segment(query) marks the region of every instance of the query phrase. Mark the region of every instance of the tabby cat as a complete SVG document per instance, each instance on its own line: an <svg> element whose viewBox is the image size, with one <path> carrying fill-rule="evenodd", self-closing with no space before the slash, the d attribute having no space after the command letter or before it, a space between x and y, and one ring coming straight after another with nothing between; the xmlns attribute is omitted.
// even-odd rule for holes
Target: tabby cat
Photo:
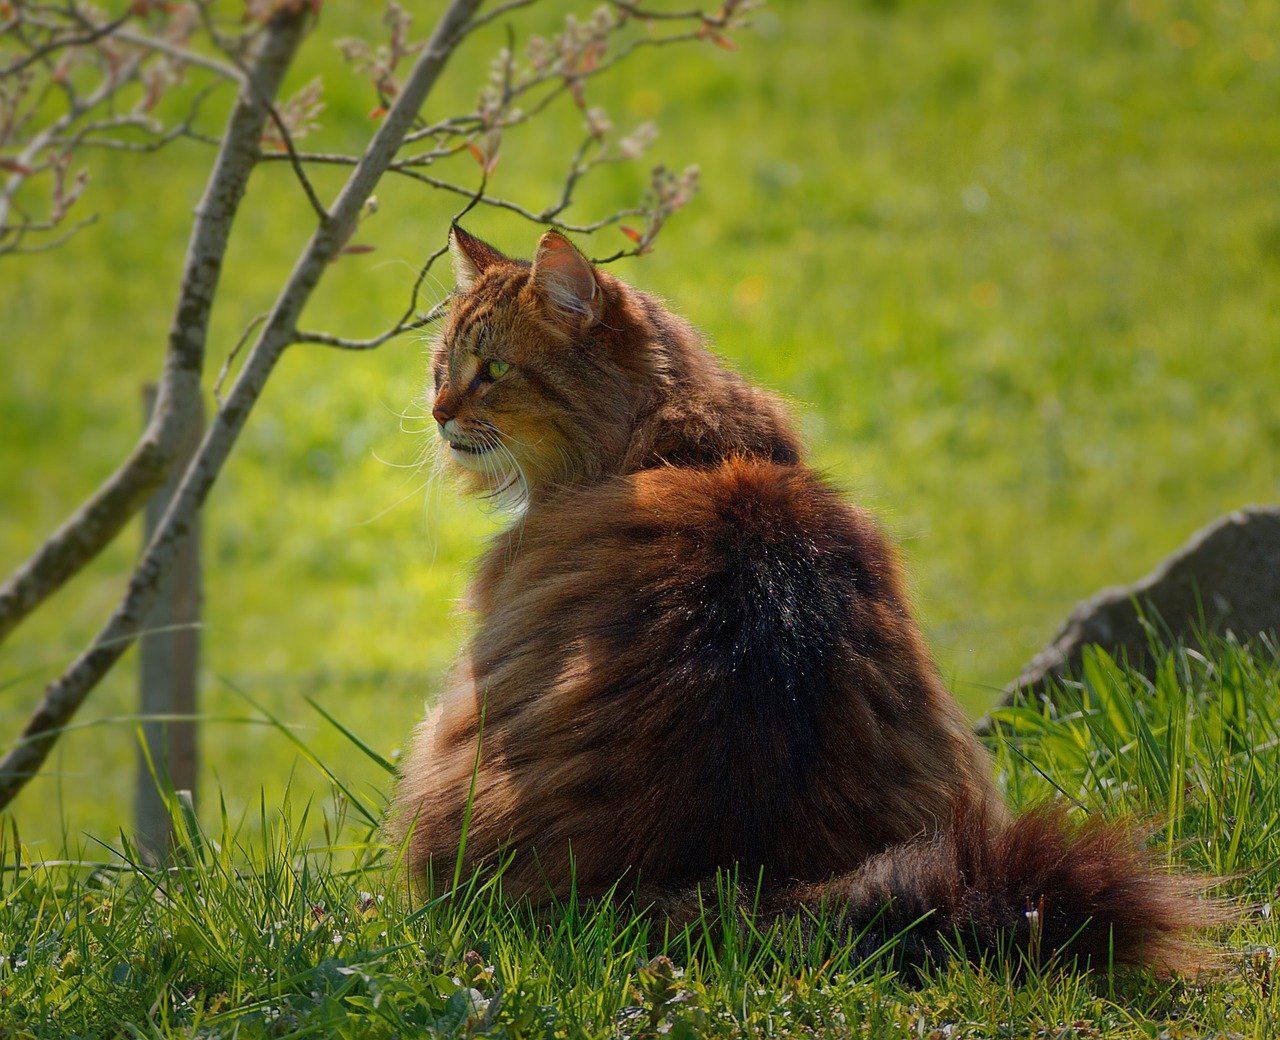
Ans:
<svg viewBox="0 0 1280 1040"><path fill-rule="evenodd" d="M1070 943L1069 955L1186 970L1198 962L1189 935L1214 918L1199 880L1162 873L1117 822L1074 822L1056 808L1011 816L994 786L990 761L942 684L912 616L895 553L871 522L810 469L781 403L721 366L691 326L656 300L592 266L562 234L548 230L531 262L510 259L455 226L451 240L457 287L433 360L434 417L450 458L474 490L516 505L512 527L491 543L468 593L476 629L442 697L418 729L402 770L393 818L419 880L451 878L464 827L467 868L505 862L504 893L537 901L605 893L619 883L668 909L722 867L762 883L766 920L826 904L849 937L871 948L906 930L896 955L915 966L941 963L958 938L970 958L1019 947L1047 955Z"/></svg>

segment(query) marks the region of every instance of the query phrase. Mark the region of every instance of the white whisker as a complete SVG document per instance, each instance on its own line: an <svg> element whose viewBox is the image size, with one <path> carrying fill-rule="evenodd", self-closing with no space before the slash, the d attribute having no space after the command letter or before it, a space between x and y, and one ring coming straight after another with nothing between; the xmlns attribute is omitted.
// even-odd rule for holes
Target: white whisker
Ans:
<svg viewBox="0 0 1280 1040"><path fill-rule="evenodd" d="M391 512L410 498L416 496L431 484L431 476L420 483L399 499L374 515L364 520L355 522L352 526L362 526L374 523Z"/></svg>
<svg viewBox="0 0 1280 1040"><path fill-rule="evenodd" d="M382 464L391 468L404 469L413 469L415 470L423 468L427 461L426 454L424 451L420 451L416 459L410 462L403 463L393 462L383 458L378 454L376 450L371 449L370 453L375 460Z"/></svg>
<svg viewBox="0 0 1280 1040"><path fill-rule="evenodd" d="M417 412L397 411L383 400L382 404L388 413L402 419L426 419L430 417L430 413L418 411ZM421 402L425 405L425 401Z"/></svg>

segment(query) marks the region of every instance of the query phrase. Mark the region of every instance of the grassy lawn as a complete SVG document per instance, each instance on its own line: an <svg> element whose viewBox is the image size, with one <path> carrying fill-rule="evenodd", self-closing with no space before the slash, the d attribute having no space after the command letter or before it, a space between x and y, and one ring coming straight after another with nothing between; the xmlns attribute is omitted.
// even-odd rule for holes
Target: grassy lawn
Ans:
<svg viewBox="0 0 1280 1040"><path fill-rule="evenodd" d="M705 193L670 225L652 255L617 268L702 326L732 364L793 400L817 463L901 540L930 640L957 694L976 716L1081 596L1142 574L1201 525L1237 505L1280 497L1280 202L1274 177L1280 146L1280 4L1158 0L1057 3L774 0L733 55L712 47L647 54L597 89L621 126L656 117L664 128L653 158L702 165ZM329 781L287 737L283 725L353 793L376 808L389 778L304 702L312 697L386 756L404 739L466 629L453 608L482 540L498 521L412 468L422 448L423 343L407 339L362 356L298 346L284 360L207 509L202 821L211 835L201 881L156 901L156 880L132 871L5 874L4 927L34 936L44 981L0 970L0 1006L19 999L32 1017L66 1015L63 1034L118 1013L140 1023L219 1015L229 1030L250 1005L265 1015L346 1016L395 976L415 980L383 1005L416 1020L445 1014L458 958L473 947L503 972L506 1014L520 1006L604 1036L648 944L634 928L585 924L556 938L496 928L496 910L452 907L415 919L348 818L339 850L297 874L296 843L324 837ZM7 574L124 455L140 427L139 385L156 374L190 220L210 156L184 143L151 160L102 155L83 206L103 219L53 254L0 262L0 570ZM766 967L698 961L679 984L714 1021L800 1030L802 1020L919 1035L991 1012L1015 1022L1146 1033L1148 1011L1176 1034L1181 1020L1251 1034L1253 1017L1276 1011L1251 975L1208 990L1152 984L1118 995L1095 983L1021 989L965 973L916 995L878 979L802 977L785 1005ZM1275 791L1249 747L1276 734L1243 716L1226 753L1181 801L1115 756L1110 787L1090 763L1098 750L1079 721L1026 733L1026 753L1072 792L1169 820L1179 862L1260 873L1240 885L1261 900L1275 889ZM130 815L135 700L131 658L100 689L11 816L31 858L111 860ZM417 264L439 241L453 200L389 182L359 236L376 251L335 264L305 320L309 327L370 335L402 308ZM0 649L0 745L11 740L42 687L84 644L119 596L139 535L133 530ZM280 164L257 175L232 246L210 347L214 371L248 320L266 307L309 228L305 206ZM332 39L375 23L358 5L329 5L287 92L326 68L328 111L315 148L357 147L369 130L367 85L333 68ZM545 204L578 129L569 111L508 147L493 187L535 207ZM588 188L571 216L587 218L632 201L645 174L619 166ZM453 66L437 111L465 105L485 78L497 31ZM538 230L506 213L480 212L468 227L516 253L528 254ZM234 869L245 881L244 919L184 917ZM349 916L361 889L387 896L379 925L321 926L306 919L309 903ZM1196 758L1224 746L1212 727L1178 730L1153 713L1152 729ZM1049 790L1008 752L1000 763L1019 801ZM568 6L555 0L518 23L554 25ZM1237 812L1207 795L1256 783ZM1230 940L1275 944L1270 923ZM602 254L624 244L615 230L586 245ZM103 929L102 899L120 906L120 924ZM325 966L367 963L370 980Z"/></svg>
<svg viewBox="0 0 1280 1040"><path fill-rule="evenodd" d="M1272 648L1252 655L1225 644L1207 656L1170 653L1153 683L1096 657L1057 718L1006 708L1009 736L996 746L998 768L1013 799L1023 806L1065 794L1086 812L1120 814L1150 821L1152 853L1175 868L1235 876L1216 893L1240 901L1240 921L1208 939L1223 952L1224 972L1212 979L1163 980L1144 972L1074 975L1050 966L1014 978L1008 967L953 964L915 988L880 963L851 963L837 951L802 947L791 935L754 937L718 921L715 908L688 931L670 935L619 907L569 905L551 921L539 924L524 907L503 905L493 879L466 879L431 904L413 900L395 867L397 849L378 846L362 813L377 816L381 805L361 797L260 806L242 817L209 814L205 828L186 831L185 865L165 872L136 867L126 842L70 851L98 864L30 863L13 830L0 839L0 1037L289 1037L499 1036L504 1037L1054 1037L1269 1037L1280 1012L1273 972L1280 935L1270 903L1280 879L1280 659ZM308 848L299 837L322 818L325 842Z"/></svg>

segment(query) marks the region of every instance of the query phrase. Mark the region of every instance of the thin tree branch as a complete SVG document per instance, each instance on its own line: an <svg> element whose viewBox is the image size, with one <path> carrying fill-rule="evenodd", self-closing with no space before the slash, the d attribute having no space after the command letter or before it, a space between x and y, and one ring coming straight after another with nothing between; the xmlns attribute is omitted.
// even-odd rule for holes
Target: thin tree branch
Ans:
<svg viewBox="0 0 1280 1040"><path fill-rule="evenodd" d="M586 154L593 144L598 144L599 136L590 133L579 146L569 164L560 200L555 204L544 211L545 219L553 219L571 205L574 192L581 178L593 168L608 161L599 156L592 162L584 162Z"/></svg>
<svg viewBox="0 0 1280 1040"><path fill-rule="evenodd" d="M535 223L552 225L571 234L589 234L609 226L627 217L642 214L645 210L634 207L617 211L611 215L589 223L577 224L561 220L558 216L569 204L563 197L540 211L535 211L505 198L486 194L474 195L473 191L465 186L423 173L410 167L407 160L396 160L388 166L387 171L415 180L441 190L474 199L476 203L513 212ZM357 157L339 153L318 153L298 152L298 159L305 163L354 166L360 161ZM276 153L266 153L261 157L264 162L285 161L287 156ZM581 173L566 185L570 195Z"/></svg>
<svg viewBox="0 0 1280 1040"><path fill-rule="evenodd" d="M263 312L252 319L247 325L231 351L227 355L222 364L212 389L212 394L219 409L223 406L222 390L234 362L255 330L269 317L269 312Z"/></svg>
<svg viewBox="0 0 1280 1040"><path fill-rule="evenodd" d="M426 48L419 55L403 88L330 210L330 217L317 228L280 293L223 406L218 411L133 574L123 599L90 646L46 689L42 701L28 721L18 744L0 762L0 809L7 805L39 769L66 723L133 640L157 596L159 580L170 565L283 351L294 339L297 319L332 259L346 242L363 206L392 159L478 7L481 0L452 0L440 19Z"/></svg>
<svg viewBox="0 0 1280 1040"><path fill-rule="evenodd" d="M144 49L163 54L181 63L204 69L243 86L247 75L245 68L225 63L212 57L149 34L127 28L125 23L134 15L131 10L114 21L106 24L96 22L81 9L70 4L64 13L72 18L95 39L105 35ZM211 33L211 38L228 53L224 40L220 34ZM46 28L54 29L54 24L46 22L36 22ZM69 45L68 40L58 40L57 44L59 48Z"/></svg>
<svg viewBox="0 0 1280 1040"><path fill-rule="evenodd" d="M16 236L12 244L7 244L3 251L5 255L30 255L50 251L64 244L85 228L96 223L98 219L98 214L92 214L74 223L52 239L46 239L33 246L22 246L22 240L31 232L51 230L59 225L53 221L31 222L9 227L6 232ZM3 609L3 600L0 598L0 609ZM0 633L4 630L0 621Z"/></svg>
<svg viewBox="0 0 1280 1040"><path fill-rule="evenodd" d="M301 162L290 129L272 101L266 99L267 112L283 146L295 175L317 218L322 222L328 218L328 213L311 183ZM234 55L228 52L232 60L243 75L246 71L241 63Z"/></svg>
<svg viewBox="0 0 1280 1040"><path fill-rule="evenodd" d="M0 92L0 146L13 143L32 120L49 109L46 99L62 94L62 110L52 124L25 142L17 142L23 151L0 165L12 174L0 188L0 253L33 251L21 243L36 229L31 221L10 223L15 194L32 178L66 163L78 145L140 151L152 150L180 136L202 137L191 127L194 109L173 133L162 133L162 128L144 127L159 136L148 144L99 140L97 134L147 122L143 116L118 112L119 92L139 83L146 93L143 103L149 107L159 99L175 69L191 65L215 73L220 81L245 82L242 72L224 62L189 49L176 39L162 39L129 28L127 22L139 15L135 5L110 20L79 0L69 0L60 6L20 3L4 29L28 52L22 59L10 63L0 75L0 83L13 83ZM99 81L91 88L79 71L82 56L93 56ZM51 205L59 223L79 191L66 198L55 193ZM108 116L77 132L75 126L93 110L104 110ZM33 94L28 96L35 69L45 72Z"/></svg>
<svg viewBox="0 0 1280 1040"><path fill-rule="evenodd" d="M511 87L504 99L504 107L532 92L554 81L554 85L515 117L503 120L498 128L505 130L527 123L539 115L562 95L570 91L572 82L585 82L600 76L625 61L638 51L650 47L660 47L703 39L701 28L655 36L639 37L628 42L612 55L588 70L568 74L557 64ZM406 143L412 143L430 137L442 135L453 136L476 132L484 127L484 121L476 114L446 119L427 127L416 129L406 136ZM686 13L672 20L703 20L700 13Z"/></svg>
<svg viewBox="0 0 1280 1040"><path fill-rule="evenodd" d="M507 130L531 121L569 90L571 80L587 81L607 72L643 48L668 46L702 39L699 29L633 39L611 56L589 70L569 76L558 68L552 68L509 88L504 101L504 106L553 81L554 85L514 118L504 119L496 129ZM434 136L461 136L473 134L483 128L484 122L477 114L448 118L426 127L415 129L406 135L404 143L413 143ZM462 145L443 147L397 159L389 167L390 171L423 180L412 172L412 168L430 165L436 161L458 153L466 146ZM360 158L344 153L298 152L296 158L303 163L338 165L355 165ZM441 181L432 185L461 194L471 194L468 188ZM515 205L486 196L481 202L510 209ZM674 20L705 20L696 12L670 16ZM561 225L562 230L583 233L600 228ZM290 156L268 153L263 156L263 161L284 161ZM540 216L520 207L513 210L531 219L546 221ZM720 20L712 18L711 22L720 25ZM514 6L524 6L524 0Z"/></svg>
<svg viewBox="0 0 1280 1040"><path fill-rule="evenodd" d="M454 136L465 134L479 129L483 126L483 122L478 115L469 114L464 116L456 116L445 119L431 125L419 128L406 135L405 144L414 143L427 137Z"/></svg>
<svg viewBox="0 0 1280 1040"><path fill-rule="evenodd" d="M610 215L584 224L575 224L561 220L557 214L565 208L559 202L536 212L509 200L497 196L483 195L476 199L480 204L513 212L535 223L551 225L572 234L589 234L616 223L624 218L644 213L643 209L634 207L617 211ZM471 191L464 186L393 164L391 171L448 192L465 196L471 196Z"/></svg>
<svg viewBox="0 0 1280 1040"><path fill-rule="evenodd" d="M45 61L48 56L75 47L87 46L106 36L117 33L121 28L133 15L131 11L126 12L110 22L98 24L89 23L89 27L84 34L77 36L58 36L46 43L34 47L29 54L0 70L0 78L7 78L34 64Z"/></svg>
<svg viewBox="0 0 1280 1040"><path fill-rule="evenodd" d="M178 62L209 71L238 84L243 85L247 77L246 70L192 50L181 47L147 34L134 32L123 28L115 36L120 39L139 47L164 54Z"/></svg>
<svg viewBox="0 0 1280 1040"><path fill-rule="evenodd" d="M49 145L70 153L85 148L97 148L147 154L159 150L181 137L185 137L216 146L221 145L221 139L194 130L194 123L199 117L204 104L211 94L222 86L218 81L207 85L196 94L181 121L165 130L150 118L132 114L88 122L66 137L50 139ZM110 137L98 137L93 135L128 128L138 129L153 136L141 141L118 140Z"/></svg>
<svg viewBox="0 0 1280 1040"><path fill-rule="evenodd" d="M503 123L503 130L520 125L534 119L561 95L570 91L572 82L585 82L598 77L630 58L632 54L649 47L663 47L702 39L699 29L662 35L642 37L631 40L612 55L588 70L567 74L562 70L554 67L516 86L507 99L508 103L553 80L557 81L556 86L538 99L518 116Z"/></svg>
<svg viewBox="0 0 1280 1040"><path fill-rule="evenodd" d="M330 334L299 331L295 333L294 342L317 344L350 351L365 351L375 349L391 339L405 333L426 327L438 320L448 305L449 295L437 303L428 311L416 316L421 288L432 267L449 249L447 234L444 243L428 256L417 274L406 310L390 328L371 338L360 340ZM457 224L477 205L482 197L487 181L487 174L482 174L481 181L471 198L451 219L450 226Z"/></svg>
<svg viewBox="0 0 1280 1040"><path fill-rule="evenodd" d="M62 584L95 557L115 536L162 481L191 420L198 397L209 315L232 223L259 154L259 142L267 117L265 100L277 92L302 37L306 18L301 15L277 18L264 35L249 81L236 102L193 227L178 301L171 327L157 406L150 424L125 461L39 549L0 588L0 641Z"/></svg>
<svg viewBox="0 0 1280 1040"><path fill-rule="evenodd" d="M407 324L399 324L373 337L361 340L343 337L327 333L299 331L294 334L293 343L321 345L348 351L361 352L375 349L397 336L424 326L424 322L417 321Z"/></svg>
<svg viewBox="0 0 1280 1040"><path fill-rule="evenodd" d="M630 0L606 0L614 7L630 16L650 21L671 20L687 21L696 20L717 28L723 28L731 26L738 14L754 5L750 2L744 3L740 0L724 4L718 13L712 14L704 10L694 9L683 11L656 11L643 8Z"/></svg>
<svg viewBox="0 0 1280 1040"><path fill-rule="evenodd" d="M535 4L538 0L508 0L507 3L502 4L481 16L473 19L464 29L462 35L467 35L515 10Z"/></svg>
<svg viewBox="0 0 1280 1040"><path fill-rule="evenodd" d="M115 93L136 69L139 58L125 66L121 75L109 77L88 98L80 99L73 94L67 111L45 130L35 136L13 160L19 171L23 169L33 170L37 165L37 155L54 139L66 131L85 113ZM13 197L30 173L14 172L0 191L0 236L6 232Z"/></svg>
<svg viewBox="0 0 1280 1040"><path fill-rule="evenodd" d="M268 112L296 177L318 219L323 223L329 215L309 179L302 164L290 130L274 105L268 105Z"/></svg>
<svg viewBox="0 0 1280 1040"><path fill-rule="evenodd" d="M466 142L394 160L387 169L439 189L466 196L467 203L455 218L455 222L480 203L513 212L535 223L555 226L570 233L588 234L614 224L627 217L649 214L647 207L630 207L588 224L573 224L559 218L570 205L581 179L597 166L628 160L631 156L600 153L588 160L590 149L602 146L602 132L592 131L583 139L570 159L559 199L537 212L506 199L485 194L487 172L475 190L418 172L414 167L429 166L466 148ZM316 344L349 351L374 350L393 338L433 323L444 310L440 303L425 314L417 314L420 286L434 263L447 249L447 244L427 258L416 279L407 310L382 333L361 339L326 332L296 331L294 342ZM567 88L562 72L553 69L513 88L511 57L514 53L514 41L508 26L507 62L504 70L503 97L504 108L512 99L556 77L563 81L539 101L539 110ZM462 136L461 126L481 127L485 123L479 116L458 117L406 134L405 143L435 133ZM624 59L640 47L682 42L698 38L697 31L635 40L604 65L608 68ZM355 165L357 158L344 153L298 153L298 161L334 165ZM660 219L637 245L595 262L604 264L645 251L661 223ZM531 0L516 0L471 23L490 22L507 10L525 6ZM672 18L695 20L702 15L685 13ZM501 125L516 125L523 117ZM284 158L280 156L263 156L268 160Z"/></svg>

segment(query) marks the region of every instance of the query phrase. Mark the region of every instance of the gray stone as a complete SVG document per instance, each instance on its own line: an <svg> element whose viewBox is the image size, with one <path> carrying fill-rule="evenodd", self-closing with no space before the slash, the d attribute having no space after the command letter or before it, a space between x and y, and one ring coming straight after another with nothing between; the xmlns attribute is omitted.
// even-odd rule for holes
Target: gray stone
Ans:
<svg viewBox="0 0 1280 1040"><path fill-rule="evenodd" d="M1001 704L1007 705L1020 695L1042 694L1048 679L1078 674L1084 647L1095 644L1139 669L1149 658L1149 635L1143 617L1163 634L1195 647L1200 633L1232 633L1243 642L1262 633L1280 633L1280 506L1253 506L1233 512L1201 530L1146 577L1131 585L1108 588L1078 606L1052 641L1030 661L1007 690ZM978 723L979 732L990 727L989 718Z"/></svg>

